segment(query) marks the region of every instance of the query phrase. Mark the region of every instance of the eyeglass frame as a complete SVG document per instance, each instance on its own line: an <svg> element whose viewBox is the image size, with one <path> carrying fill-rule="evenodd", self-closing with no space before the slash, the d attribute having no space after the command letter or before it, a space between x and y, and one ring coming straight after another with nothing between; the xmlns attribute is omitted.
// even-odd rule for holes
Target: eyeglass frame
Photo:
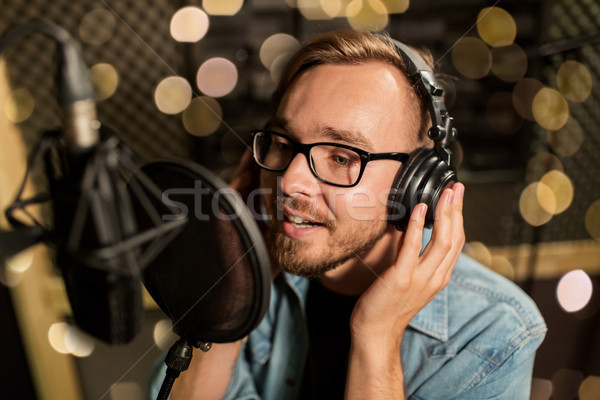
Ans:
<svg viewBox="0 0 600 400"><path fill-rule="evenodd" d="M356 147L340 143L330 142L319 142L307 144L301 143L294 140L287 135L282 133L265 129L259 129L251 131L253 157L258 166L266 170L274 172L282 172L286 170L296 155L300 153L304 155L308 162L309 168L314 176L320 181L333 186L347 188L356 186L360 181L367 165L370 161L383 160L392 160L404 163L409 159L410 154L398 152L380 153L372 153ZM361 164L360 171L356 180L353 184L346 185L331 182L324 179L317 174L312 158L310 156L310 152L312 148L320 145L338 147L356 152L359 156ZM256 138L258 133L266 133L272 135L278 136L287 140L292 144L292 153L290 158L285 167L278 169L271 168L264 165L257 160L256 143Z"/></svg>

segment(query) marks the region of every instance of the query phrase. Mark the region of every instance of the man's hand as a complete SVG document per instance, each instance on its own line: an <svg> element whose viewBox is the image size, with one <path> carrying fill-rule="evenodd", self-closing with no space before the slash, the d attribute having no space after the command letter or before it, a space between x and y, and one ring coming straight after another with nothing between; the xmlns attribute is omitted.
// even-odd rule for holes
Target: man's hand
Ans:
<svg viewBox="0 0 600 400"><path fill-rule="evenodd" d="M379 277L360 298L353 311L351 322L352 344L347 389L347 396L351 398L389 398L385 395L394 394L396 399L402 391L403 385L399 350L402 337L405 329L414 316L426 305L448 284L455 264L462 250L465 240L462 211L464 187L461 183L457 183L450 189L444 190L436 208L436 215L431 240L421 254L423 228L426 204L418 204L413 211L410 222L403 236L396 262Z"/></svg>

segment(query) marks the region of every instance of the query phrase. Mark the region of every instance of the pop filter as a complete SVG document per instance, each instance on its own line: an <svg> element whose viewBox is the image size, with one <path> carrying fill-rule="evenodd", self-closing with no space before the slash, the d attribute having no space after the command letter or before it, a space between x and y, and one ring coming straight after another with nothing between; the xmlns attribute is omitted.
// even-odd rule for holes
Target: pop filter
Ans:
<svg viewBox="0 0 600 400"><path fill-rule="evenodd" d="M171 212L162 215L163 222L187 217L188 221L182 230L153 260L143 272L143 283L152 297L173 323L173 331L181 337L183 341L207 351L206 342L231 342L244 338L257 326L267 309L269 302L271 275L268 253L259 227L238 193L207 169L191 161L168 159L148 164L142 168L144 172L162 192L162 204L154 204L158 209L170 207ZM146 217L137 221L142 229L151 223ZM189 345L187 350L178 349L182 354L191 352ZM172 209L178 210L178 214L173 214ZM166 361L169 366L169 354Z"/></svg>

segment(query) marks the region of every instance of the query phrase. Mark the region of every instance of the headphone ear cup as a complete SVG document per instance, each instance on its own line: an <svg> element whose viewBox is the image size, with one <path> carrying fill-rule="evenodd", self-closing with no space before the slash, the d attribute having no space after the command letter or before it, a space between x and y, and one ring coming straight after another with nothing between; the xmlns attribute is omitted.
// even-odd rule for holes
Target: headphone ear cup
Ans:
<svg viewBox="0 0 600 400"><path fill-rule="evenodd" d="M388 205L388 221L393 224L398 230L405 231L408 225L414 207L421 202L427 204L428 208L425 218L425 227L432 227L435 215L435 207L443 190L447 187L451 187L456 180L456 171L445 163L433 149L421 148L414 152L406 163L397 174L390 192L390 201Z"/></svg>

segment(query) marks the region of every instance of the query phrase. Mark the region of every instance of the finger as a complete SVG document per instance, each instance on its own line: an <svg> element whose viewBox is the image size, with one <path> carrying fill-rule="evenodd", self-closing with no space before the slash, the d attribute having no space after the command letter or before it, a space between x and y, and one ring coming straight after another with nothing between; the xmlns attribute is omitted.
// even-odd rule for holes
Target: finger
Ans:
<svg viewBox="0 0 600 400"><path fill-rule="evenodd" d="M414 207L409 223L402 239L402 245L396 262L395 267L404 271L412 269L417 263L422 246L422 236L426 213L427 211L427 204L421 203Z"/></svg>

